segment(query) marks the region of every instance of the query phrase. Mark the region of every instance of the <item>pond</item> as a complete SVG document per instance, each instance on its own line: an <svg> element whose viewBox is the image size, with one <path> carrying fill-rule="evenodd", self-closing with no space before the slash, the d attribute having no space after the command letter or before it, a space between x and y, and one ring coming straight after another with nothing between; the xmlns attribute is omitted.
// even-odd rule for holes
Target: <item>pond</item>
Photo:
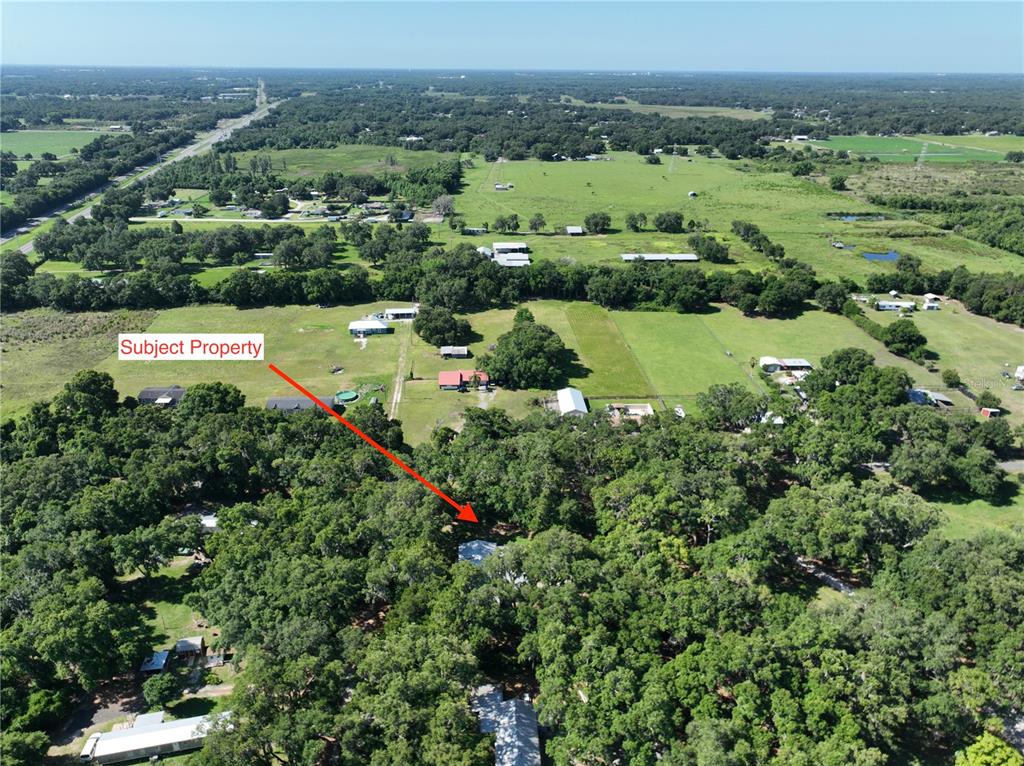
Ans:
<svg viewBox="0 0 1024 766"><path fill-rule="evenodd" d="M895 261L898 259L899 255L896 251L892 250L884 253L878 253L864 252L863 257L870 261L884 261L882 262Z"/></svg>

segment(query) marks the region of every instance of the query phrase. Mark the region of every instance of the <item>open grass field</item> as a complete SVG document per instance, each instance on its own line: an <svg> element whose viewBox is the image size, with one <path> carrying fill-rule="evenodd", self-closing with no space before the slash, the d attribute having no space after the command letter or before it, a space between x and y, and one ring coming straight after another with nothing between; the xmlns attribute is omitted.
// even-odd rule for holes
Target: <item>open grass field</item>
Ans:
<svg viewBox="0 0 1024 766"><path fill-rule="evenodd" d="M410 168L432 165L449 155L427 150L418 151L399 148L358 144L340 146L330 149L298 149L276 150L269 153L272 158L274 171L287 178L320 176L327 171L339 171L346 174L356 173L382 174L387 172L400 173ZM252 157L261 152L243 152L235 155L240 168L247 168ZM394 164L388 164L387 157L394 158Z"/></svg>
<svg viewBox="0 0 1024 766"><path fill-rule="evenodd" d="M43 152L51 152L59 157L70 155L72 148L80 148L109 131L83 130L20 130L0 134L0 150L14 152L19 158L30 152L36 160Z"/></svg>
<svg viewBox="0 0 1024 766"><path fill-rule="evenodd" d="M809 311L794 319L747 318L731 306L720 306L707 313L686 315L664 312L613 312L612 317L660 398L668 407L677 404L692 405L696 395L715 383L740 383L756 390L764 390L756 369L751 363L763 355L801 357L817 364L823 357L837 348L856 347L869 351L881 366L896 366L906 370L920 385L945 391L939 376L909 361L893 355L844 317L820 311ZM949 395L961 406L968 407L969 400L955 392Z"/></svg>
<svg viewBox="0 0 1024 766"><path fill-rule="evenodd" d="M937 269L963 264L972 269L1024 271L1024 259L917 222L922 238L898 239L886 236L886 230L903 229L904 221L846 222L827 217L830 212L874 211L856 198L786 174L754 171L743 163L731 163L721 159L666 157L661 165L646 165L633 153L612 153L609 161L547 163L536 161L480 163L466 172L463 190L456 198L456 208L472 227L493 222L498 215L518 214L522 229L535 212L545 215L547 233L463 237L438 224L436 238L448 242L470 241L479 246L501 238L527 241L535 258L570 258L580 262L620 264L623 252L688 252L687 235L662 234L651 229L636 234L624 229L625 214L645 211L650 221L658 211L680 210L687 220L707 220L716 236L730 246L736 267L758 269L769 265L763 256L754 252L729 232L732 220L750 220L759 226L773 240L784 244L787 254L813 266L821 275L863 280L869 273L894 269L892 264L869 263L856 252L833 249L829 243L834 237L870 250L895 248L921 257L924 263ZM566 225L580 225L588 212L608 212L614 232L598 236L569 237L563 234ZM513 183L512 191L494 191L494 183Z"/></svg>
<svg viewBox="0 0 1024 766"><path fill-rule="evenodd" d="M1024 392L1011 390L1013 381L1002 375L1007 372L1011 377L1017 365L1024 364L1024 329L972 314L955 301L943 301L941 310L915 312L914 322L927 339L929 348L939 354L937 365L941 368L955 368L969 388L978 394L987 387L1001 398L1008 411L1006 415L1013 424L1024 423ZM866 313L881 324L888 325L899 317L893 312L874 312L869 309Z"/></svg>
<svg viewBox="0 0 1024 766"><path fill-rule="evenodd" d="M658 233L650 223L645 231L634 233L624 229L625 214L644 211L650 219L661 210L680 210L687 220L708 221L714 234L731 248L733 265L702 264L704 268L765 268L769 262L729 232L732 220L750 220L759 226L772 240L784 244L787 254L813 266L824 277L849 277L861 281L871 273L895 269L892 263L868 263L859 252L896 250L918 256L931 269L951 268L962 264L973 270L1024 272L1024 259L912 219L843 222L827 215L836 212L877 212L848 193L833 192L822 184L781 173L760 172L745 164L701 157L666 157L662 165L647 165L633 153L611 153L609 161L544 163L536 160L485 163L478 157L466 172L462 190L456 197L456 208L472 227L492 223L499 215L518 214L522 230L535 212L544 214L547 224L542 234L487 235L467 237L451 232L445 224L432 224L433 239L440 244L468 242L478 246L501 238L527 241L537 259L571 259L578 262L620 265L622 252L688 252L687 235ZM950 168L949 183L955 186L982 167L1014 173L1007 163L978 165L892 165L852 177L851 185L863 179L885 184L885 174ZM581 224L586 214L598 211L611 215L613 231L599 236L567 237L563 227ZM382 151L379 147L356 146L330 150L346 156L318 166L317 171L342 170L353 157L349 152ZM189 230L225 225L215 219L181 222ZM829 246L833 238L854 245L857 250L838 250ZM921 235L910 238L889 236L889 232L912 231ZM494 183L513 183L513 191L494 191ZM164 221L146 221L135 226L166 226ZM322 225L296 218L294 224L307 227ZM975 183L986 185L992 180L987 173ZM212 285L218 276L203 281Z"/></svg>
<svg viewBox="0 0 1024 766"><path fill-rule="evenodd" d="M578 99L562 96L566 100L573 105L604 109L623 110L639 113L651 113L670 118L709 117L725 117L744 120L768 119L768 113L750 109L719 106L698 106L643 104L631 99L624 99L620 102L610 103L588 103Z"/></svg>
<svg viewBox="0 0 1024 766"><path fill-rule="evenodd" d="M920 160L927 162L947 162L1002 161L1005 152L995 152L987 148L979 148L977 140L967 143L946 141L946 137L835 136L825 140L809 142L814 146L839 151L845 150L854 155L873 156L884 162L914 162Z"/></svg>
<svg viewBox="0 0 1024 766"><path fill-rule="evenodd" d="M1017 485L1014 489L1011 481L1012 494L997 503L992 503L982 500L942 501L935 503L942 509L944 516L939 533L950 539L970 537L982 531L997 530L1007 531L1015 528L1024 531L1024 490Z"/></svg>
<svg viewBox="0 0 1024 766"><path fill-rule="evenodd" d="M1011 151L1024 151L1024 136L1007 135L989 136L978 134L956 136L932 135L917 135L913 137L918 140L937 143L942 145L962 147L999 153L1001 155Z"/></svg>

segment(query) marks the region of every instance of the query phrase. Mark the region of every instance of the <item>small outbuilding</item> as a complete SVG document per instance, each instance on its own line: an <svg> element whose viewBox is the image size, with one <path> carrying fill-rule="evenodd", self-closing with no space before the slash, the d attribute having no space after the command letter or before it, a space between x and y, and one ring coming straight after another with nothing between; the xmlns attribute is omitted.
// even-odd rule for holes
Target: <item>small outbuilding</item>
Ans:
<svg viewBox="0 0 1024 766"><path fill-rule="evenodd" d="M984 407L980 409L980 413L982 417L987 418L999 417L1002 414L1000 408L994 408Z"/></svg>
<svg viewBox="0 0 1024 766"><path fill-rule="evenodd" d="M162 673L166 668L170 652L167 650L155 651L143 661L139 668L139 672L146 675Z"/></svg>
<svg viewBox="0 0 1024 766"><path fill-rule="evenodd" d="M572 236L581 236L585 233L583 227L579 226L566 226L565 229L567 235Z"/></svg>
<svg viewBox="0 0 1024 766"><path fill-rule="evenodd" d="M387 308L383 311L385 320L391 321L402 320L411 320L417 317L419 310L419 306L404 308Z"/></svg>
<svg viewBox="0 0 1024 766"><path fill-rule="evenodd" d="M165 407L173 407L178 404L186 392L185 388L177 385L173 385L168 387L148 387L143 389L138 396L138 400L140 404L150 404Z"/></svg>
<svg viewBox="0 0 1024 766"><path fill-rule="evenodd" d="M493 242L492 249L495 255L517 253L526 254L530 251L526 242Z"/></svg>
<svg viewBox="0 0 1024 766"><path fill-rule="evenodd" d="M557 391L556 395L557 407L560 415L564 416L568 415L581 416L586 415L588 411L586 402L582 392L575 388L567 387Z"/></svg>
<svg viewBox="0 0 1024 766"><path fill-rule="evenodd" d="M204 655L206 650L205 638L200 635L180 639L176 642L175 649L176 656L180 658Z"/></svg>
<svg viewBox="0 0 1024 766"><path fill-rule="evenodd" d="M464 235L482 235L487 233L489 229L478 227L463 227L460 232Z"/></svg>
<svg viewBox="0 0 1024 766"><path fill-rule="evenodd" d="M464 346L452 346L441 346L439 349L439 353L441 357L446 359L455 358L468 358L470 355L468 347Z"/></svg>

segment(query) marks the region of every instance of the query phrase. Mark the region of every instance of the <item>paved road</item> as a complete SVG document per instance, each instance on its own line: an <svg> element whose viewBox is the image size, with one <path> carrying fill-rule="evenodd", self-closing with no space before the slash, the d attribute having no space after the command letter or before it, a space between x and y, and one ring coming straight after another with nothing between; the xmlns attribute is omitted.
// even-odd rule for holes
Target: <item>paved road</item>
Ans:
<svg viewBox="0 0 1024 766"><path fill-rule="evenodd" d="M173 162L209 151L214 145L228 138L234 131L244 127L255 121L264 117L282 101L267 103L261 80L257 101L257 108L243 117L221 121L217 128L201 136L193 143L178 151L168 158L153 165L139 175L117 177L99 189L60 207L40 218L44 220L77 207L94 194L98 195L112 187L121 185L128 181L133 182L147 178ZM91 204L67 218L69 222L81 217L90 215L93 205ZM33 241L30 241L18 249L22 252L28 254L34 249Z"/></svg>

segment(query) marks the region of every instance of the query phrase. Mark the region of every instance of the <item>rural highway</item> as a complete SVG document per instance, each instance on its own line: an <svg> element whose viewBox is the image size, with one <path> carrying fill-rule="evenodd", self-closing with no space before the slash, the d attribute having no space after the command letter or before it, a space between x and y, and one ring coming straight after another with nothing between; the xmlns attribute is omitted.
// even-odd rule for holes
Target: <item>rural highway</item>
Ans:
<svg viewBox="0 0 1024 766"><path fill-rule="evenodd" d="M256 108L251 112L239 118L224 120L213 130L200 136L197 140L176 152L171 156L154 164L138 175L117 177L100 188L74 201L63 205L44 216L39 217L41 221L75 208L91 196L101 194L109 188L146 179L171 163L209 151L216 144L226 139L236 130L264 117L283 101L268 103L265 96L264 87L261 79L257 95ZM93 205L91 204L66 218L69 222L84 216L89 216ZM33 250L33 242L29 241L18 249L23 253L28 254ZM12 238L0 242L0 246Z"/></svg>

